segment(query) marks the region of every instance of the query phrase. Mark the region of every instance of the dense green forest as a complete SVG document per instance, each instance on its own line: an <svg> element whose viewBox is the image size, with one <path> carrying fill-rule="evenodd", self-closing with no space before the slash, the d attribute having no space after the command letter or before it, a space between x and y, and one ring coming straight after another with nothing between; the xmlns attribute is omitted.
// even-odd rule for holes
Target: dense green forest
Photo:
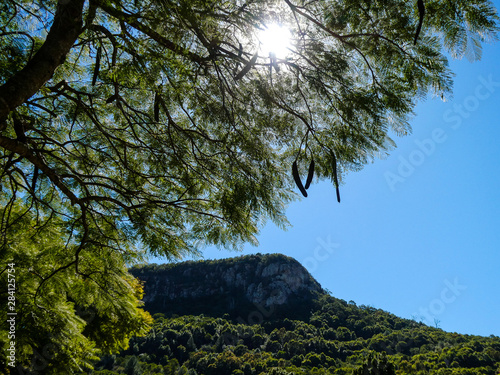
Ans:
<svg viewBox="0 0 500 375"><path fill-rule="evenodd" d="M261 324L248 325L227 319L203 316L174 316L168 318L161 314L156 314L153 329L146 337L132 339L129 349L117 355L103 357L92 374L98 375L129 374L184 374L197 375L317 374L496 374L500 369L500 338L493 336L487 338L446 332L411 321L405 320L375 308L353 304L325 295L317 301L318 308L307 322L287 319L265 321Z"/></svg>
<svg viewBox="0 0 500 375"><path fill-rule="evenodd" d="M182 312L192 312L194 307L184 304L169 306L164 313L155 313L153 329L146 336L132 338L128 349L117 355L104 356L96 364L92 374L99 375L128 374L250 375L269 374L277 375L300 374L496 374L500 369L500 338L495 336L483 337L451 333L410 320L400 318L382 310L335 298L321 289L311 301L291 297L283 307L289 311L289 317L273 312L266 315L261 305L252 308L261 319L251 319L252 314L230 314L217 307L216 299L202 298L190 301L198 311L206 310L209 314L187 315ZM142 274L155 274L181 280L187 269L193 275L215 268L220 274L240 263L244 269L265 268L273 263L290 264L298 263L291 258L276 254L265 256L256 255L219 261L197 262L143 267ZM211 282L195 278L196 282L205 284ZM250 311L244 304L239 311ZM141 269L134 269L132 273L141 274ZM258 284L265 281L257 279Z"/></svg>

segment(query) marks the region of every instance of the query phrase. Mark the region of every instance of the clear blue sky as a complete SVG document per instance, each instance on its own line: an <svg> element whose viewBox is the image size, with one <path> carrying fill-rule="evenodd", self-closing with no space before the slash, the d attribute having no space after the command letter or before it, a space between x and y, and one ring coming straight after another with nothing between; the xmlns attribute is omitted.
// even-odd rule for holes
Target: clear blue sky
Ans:
<svg viewBox="0 0 500 375"><path fill-rule="evenodd" d="M330 182L317 183L310 188L309 197L291 204L286 213L292 226L286 233L269 223L260 233L258 247L246 246L243 254L259 253L282 253L295 258L305 266L318 281L336 297L385 310L404 318L414 317L432 326L437 318L440 327L447 331L488 336L492 334L500 336L500 77L500 43L485 45L482 61L471 63L466 60L450 60L452 69L456 73L453 98L446 102L430 97L416 107L416 116L412 119L413 135L396 139L398 146L389 157L366 166L361 172L349 174L341 187L342 204L336 202L335 191ZM205 259L217 259L242 255L238 253L208 248L204 252ZM499 8L500 0L494 3Z"/></svg>

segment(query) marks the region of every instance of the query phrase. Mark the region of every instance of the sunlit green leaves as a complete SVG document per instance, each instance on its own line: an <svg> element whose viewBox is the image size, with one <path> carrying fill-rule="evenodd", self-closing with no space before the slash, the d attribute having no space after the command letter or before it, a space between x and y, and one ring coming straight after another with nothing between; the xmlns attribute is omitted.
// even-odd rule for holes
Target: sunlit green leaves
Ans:
<svg viewBox="0 0 500 375"><path fill-rule="evenodd" d="M18 203L0 210L3 220L0 264L4 265L8 263L14 263L16 288L15 298L17 363L22 367L43 368L44 373L52 374L89 368L97 355L127 347L129 338L134 334L141 335L147 333L151 320L150 315L139 308L142 295L142 288L138 281L127 273L124 258L120 253L89 244L83 250L76 239L72 240L71 226L54 218L36 216L33 208ZM4 319L1 324L2 348L9 342L4 340L8 328ZM6 286L6 272L1 272L0 278ZM1 298L7 300L6 290L2 287ZM7 305L2 304L2 314L6 317Z"/></svg>

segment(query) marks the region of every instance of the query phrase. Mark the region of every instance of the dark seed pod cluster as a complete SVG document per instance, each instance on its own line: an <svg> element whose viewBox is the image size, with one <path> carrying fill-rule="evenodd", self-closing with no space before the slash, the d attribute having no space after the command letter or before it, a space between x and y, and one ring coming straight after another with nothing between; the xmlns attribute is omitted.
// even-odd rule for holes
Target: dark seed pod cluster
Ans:
<svg viewBox="0 0 500 375"><path fill-rule="evenodd" d="M312 182L314 175L315 163L313 158L310 163L307 177L306 181L305 186L303 185L299 174L298 169L297 161L295 160L292 165L292 175L295 182L300 191L304 197L308 197L307 190ZM333 178L336 191L337 200L340 204L341 199L340 198L340 193L338 177L337 170L337 163L336 158L334 152L331 153L332 159Z"/></svg>

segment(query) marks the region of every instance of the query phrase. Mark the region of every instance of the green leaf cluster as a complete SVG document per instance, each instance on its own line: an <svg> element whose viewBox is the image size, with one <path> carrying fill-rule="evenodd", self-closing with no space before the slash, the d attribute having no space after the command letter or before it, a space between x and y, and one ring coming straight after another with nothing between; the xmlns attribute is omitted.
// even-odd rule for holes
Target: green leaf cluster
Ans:
<svg viewBox="0 0 500 375"><path fill-rule="evenodd" d="M89 245L82 249L72 237L74 229L66 223L49 218L34 215L30 207L9 204L8 209L0 209L0 216L9 224L1 227L0 265L1 301L7 301L9 296L14 296L14 304L1 303L0 313L6 318L8 312L15 312L15 337L8 337L10 326L4 318L0 324L0 346L5 354L10 342L14 342L16 347L15 362L17 368L11 371L41 371L45 374L73 373L92 366L92 362L100 355L128 348L128 339L133 335L144 335L149 329L152 322L151 316L141 308L142 286L139 281L129 274L122 256L108 249ZM12 295L7 289L7 274L14 278L15 289ZM7 360L3 355L0 360L0 372L8 370ZM7 273L8 264L13 264L14 273Z"/></svg>

